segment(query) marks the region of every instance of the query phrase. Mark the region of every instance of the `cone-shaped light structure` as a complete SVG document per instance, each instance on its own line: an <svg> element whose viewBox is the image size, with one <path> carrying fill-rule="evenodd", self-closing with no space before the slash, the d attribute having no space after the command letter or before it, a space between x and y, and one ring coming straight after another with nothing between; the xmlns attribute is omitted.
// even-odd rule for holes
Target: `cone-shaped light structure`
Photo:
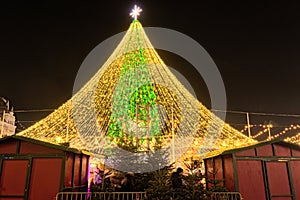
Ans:
<svg viewBox="0 0 300 200"><path fill-rule="evenodd" d="M134 19L127 32L115 50L104 64L88 82L68 101L48 116L27 129L18 134L21 135L53 143L69 142L71 147L87 150L96 154L104 154L116 147L134 153L156 149L158 145L173 147L173 157L187 151L192 155L203 155L217 149L221 151L227 149L251 144L256 142L228 125L213 114L193 96L185 88L170 71L152 46L139 21Z"/></svg>

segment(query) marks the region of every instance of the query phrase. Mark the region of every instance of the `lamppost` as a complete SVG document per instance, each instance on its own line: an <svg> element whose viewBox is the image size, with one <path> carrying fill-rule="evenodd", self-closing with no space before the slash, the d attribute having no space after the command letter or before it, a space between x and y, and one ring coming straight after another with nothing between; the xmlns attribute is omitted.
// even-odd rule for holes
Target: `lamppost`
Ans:
<svg viewBox="0 0 300 200"><path fill-rule="evenodd" d="M268 131L268 139L266 140L271 140L271 133L270 129L274 126L270 123L267 124L262 127L267 129L264 129Z"/></svg>
<svg viewBox="0 0 300 200"><path fill-rule="evenodd" d="M267 126L268 132L268 140L271 140L271 134L270 129L274 126L272 124L268 124Z"/></svg>

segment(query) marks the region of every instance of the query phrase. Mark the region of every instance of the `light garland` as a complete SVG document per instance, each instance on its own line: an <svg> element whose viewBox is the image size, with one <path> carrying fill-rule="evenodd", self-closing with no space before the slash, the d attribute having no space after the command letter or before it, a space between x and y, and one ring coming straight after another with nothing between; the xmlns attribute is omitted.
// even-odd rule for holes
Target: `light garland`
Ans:
<svg viewBox="0 0 300 200"><path fill-rule="evenodd" d="M187 150L188 154L182 157L204 156L210 152L221 152L228 149L239 147L256 143L257 141L246 136L222 121L190 94L170 71L154 49L144 31L140 22L134 19L127 32L111 56L93 77L68 101L48 116L27 129L17 134L57 144L62 141L69 142L71 147L88 150L94 154L107 154L115 147L134 152L142 152L155 149L158 145L167 145L171 143L173 136L181 138L192 138L192 144L182 141L175 142L176 154L180 155ZM207 136L211 140L204 140Z"/></svg>
<svg viewBox="0 0 300 200"><path fill-rule="evenodd" d="M294 136L285 138L284 141L298 145L300 145L300 132L295 135Z"/></svg>
<svg viewBox="0 0 300 200"><path fill-rule="evenodd" d="M284 136L284 135L292 133L292 131L296 131L296 130L300 129L300 125L296 124L292 124L286 127L284 126L279 126L283 128L282 130L275 134L273 134L266 139L264 140L260 140L260 142L276 139L276 138ZM255 139L269 132L269 129L279 127L277 126L274 127L274 126L270 124L254 124L249 126L251 127L249 128L259 127L263 129L257 132L257 133L250 137L254 139ZM246 132L248 128L248 125L245 125L244 129L241 130L242 133ZM287 137L285 140L289 140ZM300 142L297 144L300 145Z"/></svg>
<svg viewBox="0 0 300 200"><path fill-rule="evenodd" d="M294 124L290 125L289 127L283 128L285 129L280 132L270 137L272 138L269 139L273 140L271 139L275 139L283 135L285 135L293 131L295 131L299 129L300 129L300 125L292 125ZM300 145L300 140L297 140L299 141L293 139L293 138L297 138L298 133L297 135L290 137L285 138L284 140L290 142L294 143L295 144Z"/></svg>

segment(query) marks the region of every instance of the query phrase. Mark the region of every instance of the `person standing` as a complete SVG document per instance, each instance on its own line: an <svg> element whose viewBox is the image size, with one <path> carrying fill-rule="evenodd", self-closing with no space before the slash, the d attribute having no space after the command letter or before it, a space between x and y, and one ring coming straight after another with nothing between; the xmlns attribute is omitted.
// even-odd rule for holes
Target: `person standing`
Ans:
<svg viewBox="0 0 300 200"><path fill-rule="evenodd" d="M132 176L130 174L126 174L124 178L122 179L121 184L121 191L124 192L131 192L133 191L132 184L133 186L132 180Z"/></svg>
<svg viewBox="0 0 300 200"><path fill-rule="evenodd" d="M174 171L171 176L171 180L172 186L174 190L177 190L183 187L183 182L182 178L183 170L182 168L178 167L175 173Z"/></svg>

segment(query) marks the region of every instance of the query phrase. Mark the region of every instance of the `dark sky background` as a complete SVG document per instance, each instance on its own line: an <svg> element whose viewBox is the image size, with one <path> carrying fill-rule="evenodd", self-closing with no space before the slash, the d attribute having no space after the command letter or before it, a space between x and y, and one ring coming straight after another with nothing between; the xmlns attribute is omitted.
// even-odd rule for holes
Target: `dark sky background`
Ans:
<svg viewBox="0 0 300 200"><path fill-rule="evenodd" d="M131 1L24 1L6 1L0 3L0 18L1 22L0 41L0 65L1 69L0 90L0 95L8 98L16 110L30 110L35 109L56 108L71 97L76 74L83 60L93 48L109 37L122 31L127 30L132 20L128 14L135 3L142 7L143 11L139 19L144 27L148 26L168 28L179 31L191 37L206 49L218 67L225 84L227 95L228 109L232 110L254 112L300 114L300 11L300 5L295 1L262 1L258 3L242 1L160 1L153 0ZM196 89L198 97L208 108L210 101L205 87L201 82L201 77L190 72L188 63L178 58L174 58L166 53L162 52L162 59L169 65L181 71ZM36 120L49 113L40 111L34 117L32 113L16 113L17 119L21 121L28 120ZM228 123L245 123L245 115L234 116L229 114ZM279 123L297 123L300 118L288 118L278 117L275 121ZM263 116L264 120L268 120L270 116ZM25 121L23 125L28 126Z"/></svg>

